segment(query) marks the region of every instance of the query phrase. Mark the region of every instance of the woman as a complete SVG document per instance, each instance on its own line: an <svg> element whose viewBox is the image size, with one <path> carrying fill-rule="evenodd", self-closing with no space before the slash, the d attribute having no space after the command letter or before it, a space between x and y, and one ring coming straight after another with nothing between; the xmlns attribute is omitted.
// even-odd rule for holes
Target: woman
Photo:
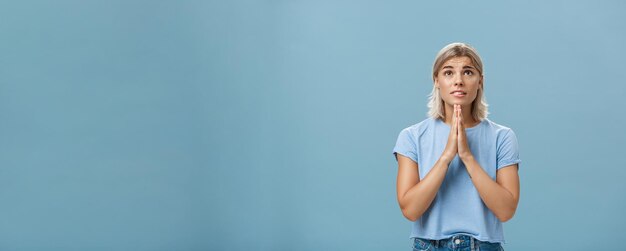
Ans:
<svg viewBox="0 0 626 251"><path fill-rule="evenodd" d="M465 43L453 43L445 47L438 53L433 66L433 79L434 83L429 103L429 118L402 130L399 135L393 152L398 162L397 197L403 215L413 222L411 236L414 250L501 250L504 242L502 224L513 217L519 200L519 187L518 166L520 162L516 135L511 129L495 123L487 119L487 105L483 96L483 67L481 59L475 49Z"/></svg>

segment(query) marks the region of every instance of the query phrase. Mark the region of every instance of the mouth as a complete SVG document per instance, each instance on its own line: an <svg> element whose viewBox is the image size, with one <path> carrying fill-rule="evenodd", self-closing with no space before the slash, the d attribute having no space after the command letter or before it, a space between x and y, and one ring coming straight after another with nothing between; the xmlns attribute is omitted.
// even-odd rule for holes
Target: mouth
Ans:
<svg viewBox="0 0 626 251"><path fill-rule="evenodd" d="M457 97L462 97L466 96L467 93L459 90L455 91L454 91L450 93L452 96Z"/></svg>

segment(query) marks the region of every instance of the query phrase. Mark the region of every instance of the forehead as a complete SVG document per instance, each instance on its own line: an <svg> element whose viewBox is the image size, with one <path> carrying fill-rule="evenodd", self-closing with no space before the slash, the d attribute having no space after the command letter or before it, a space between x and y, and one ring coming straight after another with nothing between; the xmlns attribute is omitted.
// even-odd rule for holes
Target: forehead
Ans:
<svg viewBox="0 0 626 251"><path fill-rule="evenodd" d="M442 64L442 68L448 66L457 67L470 66L474 66L471 59L469 57L465 56L461 56L459 57L454 57L450 58L447 60Z"/></svg>

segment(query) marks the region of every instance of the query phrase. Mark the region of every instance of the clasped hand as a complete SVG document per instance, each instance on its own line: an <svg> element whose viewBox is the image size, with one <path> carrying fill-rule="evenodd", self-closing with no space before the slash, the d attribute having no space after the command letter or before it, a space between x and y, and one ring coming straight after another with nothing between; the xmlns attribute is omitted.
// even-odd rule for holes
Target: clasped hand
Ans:
<svg viewBox="0 0 626 251"><path fill-rule="evenodd" d="M452 160L458 153L460 160L465 160L473 156L470 150L468 145L462 113L460 105L455 104L453 112L451 129L446 147L444 151L444 156L448 157L449 160Z"/></svg>

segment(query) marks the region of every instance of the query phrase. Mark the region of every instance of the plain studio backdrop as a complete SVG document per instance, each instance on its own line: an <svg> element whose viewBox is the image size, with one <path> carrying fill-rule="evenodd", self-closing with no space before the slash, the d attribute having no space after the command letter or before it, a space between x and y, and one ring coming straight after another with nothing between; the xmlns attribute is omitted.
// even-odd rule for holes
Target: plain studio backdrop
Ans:
<svg viewBox="0 0 626 251"><path fill-rule="evenodd" d="M475 46L483 58L485 67L485 94L490 106L490 119L516 130L521 150L521 198L516 216L504 224L507 250L608 250L614 248L624 232L626 204L625 130L626 62L626 4L622 1L494 1L489 3L468 1L203 1L1 1L0 6L0 250L409 250L410 222L402 216L396 200L397 164L391 153L399 131L426 118L427 95L431 92L431 66L437 51L450 42L463 41Z"/></svg>

